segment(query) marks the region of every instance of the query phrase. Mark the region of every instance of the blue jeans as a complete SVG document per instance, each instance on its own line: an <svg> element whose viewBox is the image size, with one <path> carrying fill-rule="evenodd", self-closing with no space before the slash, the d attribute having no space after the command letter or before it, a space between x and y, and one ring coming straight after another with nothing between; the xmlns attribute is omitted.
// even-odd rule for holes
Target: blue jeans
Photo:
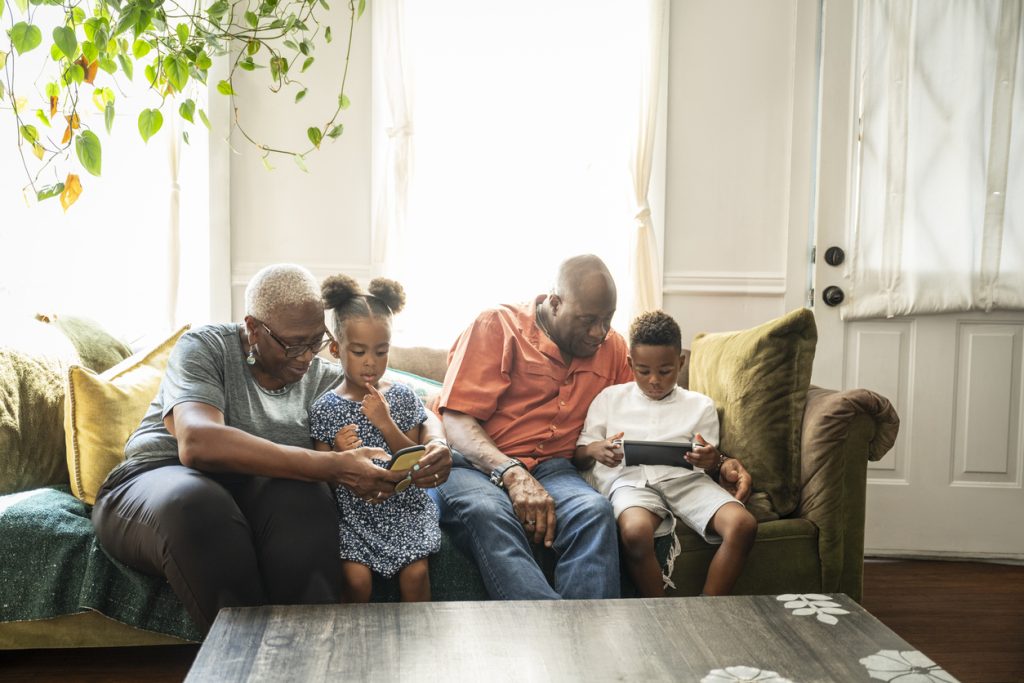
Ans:
<svg viewBox="0 0 1024 683"><path fill-rule="evenodd" d="M553 548L557 558L553 587L549 585L531 550L531 544L506 492L490 483L488 477L472 466L461 454L453 453L453 466L448 480L437 489L427 489L439 507L441 525L458 546L475 559L491 598L510 600L616 598L620 596L620 584L617 527L609 501L585 483L568 459L556 458L539 463L531 472L556 502L556 531Z"/></svg>

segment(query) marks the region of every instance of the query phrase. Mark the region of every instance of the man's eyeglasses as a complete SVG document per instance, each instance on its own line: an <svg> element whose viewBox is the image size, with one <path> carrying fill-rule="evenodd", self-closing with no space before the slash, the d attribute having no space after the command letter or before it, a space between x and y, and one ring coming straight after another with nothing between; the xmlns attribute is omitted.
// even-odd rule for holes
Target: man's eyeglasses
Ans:
<svg viewBox="0 0 1024 683"><path fill-rule="evenodd" d="M286 357L291 358L296 358L304 355L307 351L315 355L318 353L333 340L329 332L325 332L325 337L316 342L299 344L287 344L280 338L264 323L259 322L266 331L282 348Z"/></svg>

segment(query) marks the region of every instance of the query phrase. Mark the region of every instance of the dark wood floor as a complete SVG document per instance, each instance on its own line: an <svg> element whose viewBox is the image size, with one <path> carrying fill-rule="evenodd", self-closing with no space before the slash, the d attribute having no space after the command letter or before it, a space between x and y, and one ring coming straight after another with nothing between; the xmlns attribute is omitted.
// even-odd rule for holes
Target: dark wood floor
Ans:
<svg viewBox="0 0 1024 683"><path fill-rule="evenodd" d="M964 562L870 561L865 566L864 608L964 683L1019 683L1024 681L1024 567ZM0 680L46 683L72 681L92 682L141 681L167 683L183 680L197 652L198 646L73 650L0 651Z"/></svg>

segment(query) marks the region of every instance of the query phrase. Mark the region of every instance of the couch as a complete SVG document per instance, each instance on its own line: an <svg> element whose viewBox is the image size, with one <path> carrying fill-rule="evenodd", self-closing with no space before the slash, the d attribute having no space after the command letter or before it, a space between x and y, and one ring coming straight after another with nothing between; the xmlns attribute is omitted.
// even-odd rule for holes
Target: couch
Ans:
<svg viewBox="0 0 1024 683"><path fill-rule="evenodd" d="M67 455L80 447L69 413L75 373L113 377L135 358L125 346L94 326L69 318L59 327L44 318L30 343L38 351L39 337L68 339L24 364L24 349L0 339L0 649L177 644L199 640L200 635L165 582L135 571L108 557L95 541L90 524L88 497L83 495L83 475ZM898 417L887 399L864 389L840 391L807 386L815 337L812 314L798 312L799 325L788 318L768 323L769 337L781 329L787 341L781 348L763 343L764 329L696 338L693 352L687 351L680 384L696 383L720 405L723 451L730 447L768 488L757 487L749 507L760 520L756 542L735 591L747 594L845 592L858 601L861 597L867 461L880 458L891 448L898 429ZM435 600L486 599L483 583L473 562L444 536L440 553L431 558L432 587ZM446 364L446 351L420 347L391 349L391 379L409 383L427 402L438 392ZM681 553L672 561L673 596L698 595L714 548L680 524ZM770 426L736 422L734 416L768 411L764 404L750 405L752 395L769 385L769 403L785 393L791 426L770 437L778 452L766 462L738 438L743 431L778 431L779 415L772 415ZM736 376L756 366L764 370L766 347L770 361L786 371L798 357L804 370L795 378L768 375ZM378 581L374 600L397 600L396 582ZM774 481L780 470L791 474L789 503ZM554 560L549 550L537 549L538 561L549 571ZM658 542L659 558L667 565L671 542L666 538ZM730 360L720 352L745 348L740 357ZM737 394L714 396L718 390L746 387ZM29 453L33 444L44 444L41 452ZM624 579L624 596L634 592Z"/></svg>

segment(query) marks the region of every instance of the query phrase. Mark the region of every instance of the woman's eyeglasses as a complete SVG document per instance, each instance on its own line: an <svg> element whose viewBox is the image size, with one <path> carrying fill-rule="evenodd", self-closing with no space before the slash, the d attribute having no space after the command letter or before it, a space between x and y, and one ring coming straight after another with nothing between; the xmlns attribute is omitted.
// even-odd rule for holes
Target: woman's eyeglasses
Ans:
<svg viewBox="0 0 1024 683"><path fill-rule="evenodd" d="M273 340L277 342L282 348L286 357L291 358L296 358L304 355L307 351L315 355L318 353L333 340L329 332L325 332L326 336L317 342L298 344L287 344L272 331L266 324L261 321L260 323Z"/></svg>

